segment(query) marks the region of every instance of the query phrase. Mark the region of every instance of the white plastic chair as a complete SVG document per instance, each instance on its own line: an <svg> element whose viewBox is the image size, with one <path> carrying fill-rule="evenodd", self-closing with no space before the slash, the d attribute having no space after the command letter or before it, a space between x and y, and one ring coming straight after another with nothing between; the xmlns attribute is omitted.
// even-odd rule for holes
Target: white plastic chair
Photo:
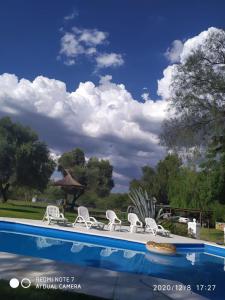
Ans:
<svg viewBox="0 0 225 300"><path fill-rule="evenodd" d="M114 228L115 231L116 227L116 226L120 226L120 231L121 229L121 223L122 223L120 219L118 218L113 210L107 210L106 213L106 218L109 220L108 227L111 232Z"/></svg>
<svg viewBox="0 0 225 300"><path fill-rule="evenodd" d="M45 213L42 221L47 220L49 225L52 222L63 222L64 224L68 221L67 220L64 216L62 212L61 214L60 211L58 207L57 206L49 205L46 207L46 211Z"/></svg>
<svg viewBox="0 0 225 300"><path fill-rule="evenodd" d="M142 223L139 219L137 215L134 213L129 213L128 216L128 220L130 223L130 232L137 232L138 227L139 228L143 228L143 224Z"/></svg>
<svg viewBox="0 0 225 300"><path fill-rule="evenodd" d="M100 222L97 221L94 217L90 217L89 214L89 212L87 208L83 206L79 206L81 207L78 207L78 214L77 218L76 218L74 223L72 224L73 226L74 227L76 223L84 223L87 229L89 229L93 226L99 227L103 229L104 227L104 223Z"/></svg>
<svg viewBox="0 0 225 300"><path fill-rule="evenodd" d="M150 232L151 232L155 235L159 234L158 233L166 236L170 236L170 231L163 228L163 226L157 224L155 220L156 219L150 218L145 218L146 227L145 229L146 231L150 230Z"/></svg>

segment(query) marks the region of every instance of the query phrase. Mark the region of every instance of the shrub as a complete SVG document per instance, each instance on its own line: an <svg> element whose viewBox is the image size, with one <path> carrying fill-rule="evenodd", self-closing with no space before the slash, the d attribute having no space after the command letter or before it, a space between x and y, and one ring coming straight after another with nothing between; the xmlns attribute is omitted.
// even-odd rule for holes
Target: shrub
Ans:
<svg viewBox="0 0 225 300"><path fill-rule="evenodd" d="M163 220L161 223L162 226L166 229L171 231L171 233L182 236L188 236L187 224L176 223L176 222L169 220Z"/></svg>

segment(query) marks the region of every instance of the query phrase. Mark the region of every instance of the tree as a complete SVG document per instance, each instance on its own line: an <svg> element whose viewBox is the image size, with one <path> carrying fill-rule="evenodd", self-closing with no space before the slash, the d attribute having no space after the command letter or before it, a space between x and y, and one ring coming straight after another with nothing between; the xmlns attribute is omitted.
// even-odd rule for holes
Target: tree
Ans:
<svg viewBox="0 0 225 300"><path fill-rule="evenodd" d="M213 202L217 201L218 203L225 204L225 197L224 199L225 191L225 152L223 148L221 153L219 157L215 155L217 151L213 146L208 149L207 153L206 158L200 166L202 171L207 177L207 183L210 190L211 197Z"/></svg>
<svg viewBox="0 0 225 300"><path fill-rule="evenodd" d="M69 152L64 153L59 160L59 170L63 171L63 169L68 169L73 177L83 185L85 186L87 191L91 191L101 197L108 196L110 192L114 185L112 177L113 168L108 160L100 160L95 157L90 158L86 163L85 160L85 155L82 149L77 148Z"/></svg>
<svg viewBox="0 0 225 300"><path fill-rule="evenodd" d="M70 168L76 166L84 167L85 165L85 156L83 150L79 149L81 148L78 148L74 149L72 151L63 153L59 160L59 165L63 166L65 169Z"/></svg>
<svg viewBox="0 0 225 300"><path fill-rule="evenodd" d="M141 169L143 174L140 180L135 179L131 181L130 186L130 190L137 189L141 187L143 190L147 191L148 195L152 197L156 197L157 201L161 203L168 203L168 193L169 183L172 178L178 173L182 162L176 154L168 154L164 159L159 161L155 169L149 166L145 166Z"/></svg>
<svg viewBox="0 0 225 300"><path fill-rule="evenodd" d="M189 56L185 61L180 64L175 66L171 84L171 93L170 106L173 112L172 117L166 120L163 126L163 132L161 136L161 142L170 148L195 146L196 145L210 145L213 141L217 146L217 150L220 151L221 145L225 143L225 31L221 29L210 29L207 37Z"/></svg>
<svg viewBox="0 0 225 300"><path fill-rule="evenodd" d="M169 201L171 206L174 207L187 208L191 208L205 210L209 209L215 201L212 196L211 191L210 184L210 180L205 172L201 172L191 169L187 167L182 167L177 175L170 181L169 186Z"/></svg>
<svg viewBox="0 0 225 300"><path fill-rule="evenodd" d="M150 166L146 165L147 166L142 167L142 176L140 180L134 179L130 182L130 191L139 189L140 187L147 192L149 196L156 196L157 194L158 186L157 188L156 175L156 170Z"/></svg>
<svg viewBox="0 0 225 300"><path fill-rule="evenodd" d="M98 158L94 157L90 158L87 164L87 187L90 191L91 190L101 197L105 197L109 195L111 190L114 186L114 182L112 178L113 167L111 166L109 161L107 160L99 160Z"/></svg>
<svg viewBox="0 0 225 300"><path fill-rule="evenodd" d="M46 186L55 166L54 162L50 158L48 148L44 143L40 142L36 133L28 127L25 127L18 123L14 123L7 117L0 119L0 191L4 202L7 201L8 192L9 188L12 184L42 191Z"/></svg>
<svg viewBox="0 0 225 300"><path fill-rule="evenodd" d="M85 156L84 152L80 148L76 148L71 151L63 153L59 160L59 171L63 172L64 169L68 169L71 174L77 181L83 185L86 185L86 173Z"/></svg>
<svg viewBox="0 0 225 300"><path fill-rule="evenodd" d="M162 203L167 203L169 202L168 195L170 181L174 178L179 171L180 167L181 167L182 163L181 159L175 154L168 154L164 159L159 161L156 168L156 182L158 183L157 190L157 199Z"/></svg>

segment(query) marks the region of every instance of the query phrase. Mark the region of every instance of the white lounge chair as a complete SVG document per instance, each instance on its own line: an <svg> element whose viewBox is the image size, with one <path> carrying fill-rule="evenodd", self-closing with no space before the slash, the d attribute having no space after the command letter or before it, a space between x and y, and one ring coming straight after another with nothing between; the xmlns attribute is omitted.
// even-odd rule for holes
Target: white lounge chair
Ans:
<svg viewBox="0 0 225 300"><path fill-rule="evenodd" d="M120 219L118 218L113 210L107 210L106 213L106 217L109 221L108 226L109 230L111 231L116 229L116 226L119 226L121 231L121 223L122 223Z"/></svg>
<svg viewBox="0 0 225 300"><path fill-rule="evenodd" d="M65 224L68 220L64 217L63 213L60 213L60 211L58 207L57 206L49 205L46 207L46 211L45 213L42 221L43 221L47 220L49 225L52 222L60 223L61 222Z"/></svg>
<svg viewBox="0 0 225 300"><path fill-rule="evenodd" d="M104 229L104 226L105 224L96 220L94 217L90 217L89 214L89 212L87 208L83 206L79 206L81 207L78 207L78 215L75 221L72 225L75 226L76 223L84 223L86 225L87 229L90 229L92 227L98 227L102 229Z"/></svg>
<svg viewBox="0 0 225 300"><path fill-rule="evenodd" d="M134 213L129 213L128 216L128 220L130 223L130 232L137 232L138 227L139 228L143 228L143 224L142 223L139 219L137 215Z"/></svg>
<svg viewBox="0 0 225 300"><path fill-rule="evenodd" d="M150 218L145 218L146 227L145 228L146 231L150 230L154 235L161 234L166 236L170 236L170 231L163 228L163 226L157 224L155 220L156 219Z"/></svg>

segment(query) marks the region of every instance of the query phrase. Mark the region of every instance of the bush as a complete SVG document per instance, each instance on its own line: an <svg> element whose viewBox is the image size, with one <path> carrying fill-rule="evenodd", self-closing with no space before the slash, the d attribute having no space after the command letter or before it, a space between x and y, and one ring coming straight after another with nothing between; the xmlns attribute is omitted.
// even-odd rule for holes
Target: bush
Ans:
<svg viewBox="0 0 225 300"><path fill-rule="evenodd" d="M217 222L225 222L225 205L219 204L221 203L215 202L217 203L214 203L211 209L213 210L213 219L214 223Z"/></svg>
<svg viewBox="0 0 225 300"><path fill-rule="evenodd" d="M182 236L188 236L187 224L176 223L176 222L169 220L163 220L161 223L162 226L166 229L170 231L171 233Z"/></svg>
<svg viewBox="0 0 225 300"><path fill-rule="evenodd" d="M82 205L99 209L103 210L110 209L118 210L122 211L126 211L128 206L131 204L131 200L129 198L127 194L110 194L109 196L101 198L99 197L94 193L89 192L85 192L77 201L77 205Z"/></svg>

